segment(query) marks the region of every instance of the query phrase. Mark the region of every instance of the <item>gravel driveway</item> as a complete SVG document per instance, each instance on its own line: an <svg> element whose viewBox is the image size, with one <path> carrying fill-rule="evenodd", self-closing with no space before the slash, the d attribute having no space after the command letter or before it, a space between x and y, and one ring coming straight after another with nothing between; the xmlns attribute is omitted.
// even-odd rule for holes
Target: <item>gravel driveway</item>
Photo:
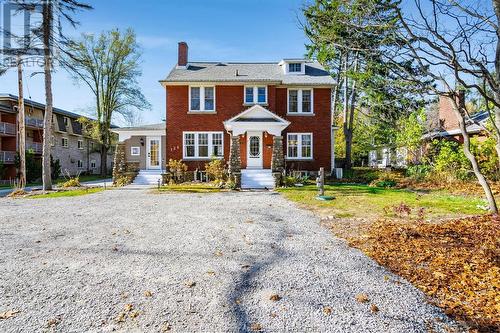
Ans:
<svg viewBox="0 0 500 333"><path fill-rule="evenodd" d="M317 218L274 193L257 192L203 194L156 194L141 190L108 190L83 197L51 199L0 199L0 313L9 310L21 311L12 318L0 320L0 332L106 332L110 331L127 332L246 332L260 329L265 332L410 332L445 331L456 325L434 307L426 303L423 294L404 281L389 273L360 252L347 246L320 226ZM355 299L358 294L366 294L369 301L362 303Z"/></svg>

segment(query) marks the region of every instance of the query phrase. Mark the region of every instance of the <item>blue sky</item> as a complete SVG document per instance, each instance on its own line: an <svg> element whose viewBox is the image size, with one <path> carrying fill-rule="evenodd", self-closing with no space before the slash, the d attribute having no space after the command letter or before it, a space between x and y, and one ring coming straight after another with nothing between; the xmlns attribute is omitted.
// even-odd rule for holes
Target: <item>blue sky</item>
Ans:
<svg viewBox="0 0 500 333"><path fill-rule="evenodd" d="M70 34L93 33L116 28L123 29L130 27L135 30L143 51L142 62L143 75L140 79L140 85L145 96L152 105L152 110L142 112L142 123L153 123L161 121L165 116L165 93L158 81L166 76L177 60L177 41L186 41L189 46L189 56L190 60L233 61L278 61L283 58L304 56L306 39L299 27L297 17L305 0L139 0L87 0L95 10L78 14L80 25L75 32L71 27L65 31ZM53 77L54 106L78 113L90 113L93 106L93 95L82 85L76 84L65 71L59 70ZM28 72L25 81L25 95L44 103L43 74L29 78ZM17 79L15 70L10 70L6 75L0 78L0 93L17 94Z"/></svg>

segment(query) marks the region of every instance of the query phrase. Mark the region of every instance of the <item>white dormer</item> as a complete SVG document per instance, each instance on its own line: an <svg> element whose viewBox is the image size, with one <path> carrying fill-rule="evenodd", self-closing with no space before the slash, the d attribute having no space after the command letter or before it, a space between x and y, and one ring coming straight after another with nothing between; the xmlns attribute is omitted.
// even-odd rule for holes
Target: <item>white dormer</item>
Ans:
<svg viewBox="0 0 500 333"><path fill-rule="evenodd" d="M306 60L304 59L282 59L279 64L282 68L283 71L285 75L304 75L305 73L305 66Z"/></svg>

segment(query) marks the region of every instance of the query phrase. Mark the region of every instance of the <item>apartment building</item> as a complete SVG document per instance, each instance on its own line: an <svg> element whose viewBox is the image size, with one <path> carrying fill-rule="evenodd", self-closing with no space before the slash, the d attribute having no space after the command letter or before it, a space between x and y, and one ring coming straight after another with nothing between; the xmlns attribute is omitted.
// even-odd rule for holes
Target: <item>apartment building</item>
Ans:
<svg viewBox="0 0 500 333"><path fill-rule="evenodd" d="M59 160L62 173L71 175L84 174L100 174L100 144L90 138L77 120L81 115L54 107L53 112L53 134L51 140L52 154L53 160ZM10 94L0 94L0 180L4 182L14 179L17 175L16 162L16 157L19 145L18 134L18 97ZM25 99L26 145L26 149L32 152L37 163L41 163L43 135L43 118L45 105L40 103ZM108 152L107 165L108 170L112 170L114 148Z"/></svg>

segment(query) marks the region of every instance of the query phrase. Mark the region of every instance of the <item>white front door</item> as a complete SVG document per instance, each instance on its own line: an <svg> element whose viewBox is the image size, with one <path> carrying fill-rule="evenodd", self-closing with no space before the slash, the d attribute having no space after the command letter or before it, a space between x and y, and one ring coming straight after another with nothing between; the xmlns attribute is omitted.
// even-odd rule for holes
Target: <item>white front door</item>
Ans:
<svg viewBox="0 0 500 333"><path fill-rule="evenodd" d="M147 169L160 169L161 167L161 137L147 137L147 153L146 157L147 165Z"/></svg>
<svg viewBox="0 0 500 333"><path fill-rule="evenodd" d="M263 154L262 132L247 132L247 168L259 169L263 169Z"/></svg>

